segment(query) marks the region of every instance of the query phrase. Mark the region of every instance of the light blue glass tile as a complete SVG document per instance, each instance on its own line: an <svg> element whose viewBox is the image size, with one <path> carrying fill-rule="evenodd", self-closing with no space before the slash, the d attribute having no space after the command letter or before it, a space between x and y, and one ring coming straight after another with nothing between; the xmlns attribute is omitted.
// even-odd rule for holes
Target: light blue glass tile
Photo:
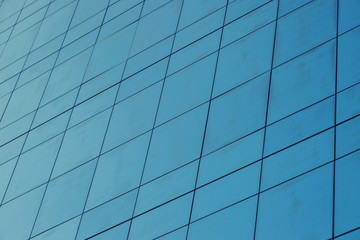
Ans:
<svg viewBox="0 0 360 240"><path fill-rule="evenodd" d="M173 199L194 189L195 185L196 176L198 167L198 160L192 163L174 171L163 176L151 182L144 185L140 188L136 206L135 211L135 215L140 214L165 203Z"/></svg>
<svg viewBox="0 0 360 240"><path fill-rule="evenodd" d="M8 125L7 126L0 129L0 146L22 135L27 131L29 130L32 121L34 117L34 112L31 113Z"/></svg>
<svg viewBox="0 0 360 240"><path fill-rule="evenodd" d="M74 104L76 96L77 96L78 88L75 89L67 93L52 101L47 104L40 107L37 112L34 121L33 126L36 126L50 119L55 117L60 114L70 109Z"/></svg>
<svg viewBox="0 0 360 240"><path fill-rule="evenodd" d="M144 4L144 7L142 12L142 16L146 15L160 7L168 3L173 0L146 0Z"/></svg>
<svg viewBox="0 0 360 240"><path fill-rule="evenodd" d="M101 156L95 173L94 178L89 195L86 207L87 210L113 198L125 193L139 186L149 142L150 137L150 133L141 136Z"/></svg>
<svg viewBox="0 0 360 240"><path fill-rule="evenodd" d="M91 236L96 234L124 221L131 218L136 198L137 191L135 190L111 201L92 210L85 213L82 218L77 237L77 239L86 239Z"/></svg>
<svg viewBox="0 0 360 240"><path fill-rule="evenodd" d="M261 190L264 190L303 173L320 166L334 159L334 132L332 128L330 130L315 136L303 142L297 144L276 154L264 159L263 164L261 187Z"/></svg>
<svg viewBox="0 0 360 240"><path fill-rule="evenodd" d="M342 92L337 95L337 123L344 121L359 114L360 114L360 84L357 85L346 90Z"/></svg>
<svg viewBox="0 0 360 240"><path fill-rule="evenodd" d="M200 61L195 63L171 76L166 78L156 121L157 125L167 121L199 105L209 100L213 83L217 54L213 54L208 57Z"/></svg>
<svg viewBox="0 0 360 240"><path fill-rule="evenodd" d="M22 21L19 19L17 23L14 27L11 34L12 37L17 35L24 31L33 25L43 20L44 17L47 9L46 7L41 9L36 12L32 13L32 14ZM26 12L24 10L26 9L23 9L22 13ZM48 1L50 0L46 0ZM39 0L38 2L40 2Z"/></svg>
<svg viewBox="0 0 360 240"><path fill-rule="evenodd" d="M89 79L113 67L126 60L136 27L136 24L132 24L124 29L98 42L96 45L90 61L88 69L86 73L86 79Z"/></svg>
<svg viewBox="0 0 360 240"><path fill-rule="evenodd" d="M244 16L230 24L225 26L222 39L221 45L224 46L258 29L269 23L274 20L275 20L276 16L277 6L277 1L272 1L262 7L250 12ZM237 16L238 11L241 11L240 7L244 7L241 5L245 2L240 0L234 2L234 4L238 4L239 6L231 11ZM247 1L250 6L255 7L251 5L258 1L251 0L251 3ZM227 18L231 15L227 14ZM230 4L228 14L230 10Z"/></svg>
<svg viewBox="0 0 360 240"><path fill-rule="evenodd" d="M62 134L22 154L19 159L14 172L10 183L4 200L7 201L12 199L34 188L39 186L44 183L48 180L62 139Z"/></svg>
<svg viewBox="0 0 360 240"><path fill-rule="evenodd" d="M74 239L77 231L80 219L80 217L77 217L62 224L43 233L31 239L34 240L55 240L70 239Z"/></svg>
<svg viewBox="0 0 360 240"><path fill-rule="evenodd" d="M108 6L108 1L88 0L79 0L79 2L77 6L71 22L71 26L74 26L80 23L104 9Z"/></svg>
<svg viewBox="0 0 360 240"><path fill-rule="evenodd" d="M167 75L170 75L179 70L187 66L218 50L220 41L221 31L219 30L194 43L179 51L172 55L170 61L168 69Z"/></svg>
<svg viewBox="0 0 360 240"><path fill-rule="evenodd" d="M360 152L356 152L339 160L336 162L335 179L335 234L338 235L353 229L359 227L360 223L359 213L360 209L359 205L360 197L357 184L360 180L360 174L359 176L360 166Z"/></svg>
<svg viewBox="0 0 360 240"><path fill-rule="evenodd" d="M0 69L12 63L25 55L29 52L35 37L40 26L40 24L38 23L20 34L9 40L4 49L0 59Z"/></svg>
<svg viewBox="0 0 360 240"><path fill-rule="evenodd" d="M358 43L360 40L360 27L359 27L343 35L338 37L338 81L337 79L338 87L338 92L356 83L360 82L360 47Z"/></svg>
<svg viewBox="0 0 360 240"><path fill-rule="evenodd" d="M52 177L57 176L77 166L86 162L99 155L106 129L110 114L110 109L109 109L75 126L67 131L64 138L61 148L59 152Z"/></svg>
<svg viewBox="0 0 360 240"><path fill-rule="evenodd" d="M336 145L336 157L338 158L359 148L360 146L360 117L357 117L353 119L342 124L337 126Z"/></svg>
<svg viewBox="0 0 360 240"><path fill-rule="evenodd" d="M7 106L5 113L2 119L2 125L6 125L18 119L35 110L38 106L43 93L47 83L49 76L49 72L43 75L14 91Z"/></svg>
<svg viewBox="0 0 360 240"><path fill-rule="evenodd" d="M225 11L225 7L223 7L210 15L205 17L199 21L184 29L176 33L176 36L174 44L174 51L176 51L186 46L204 36L221 27L222 28Z"/></svg>
<svg viewBox="0 0 360 240"><path fill-rule="evenodd" d="M20 14L18 21L25 19L25 21L28 21L24 18L31 17L31 15L35 14L38 12L40 12L40 10L47 9L48 6L47 5L52 1L50 0L38 0L34 1L27 1L25 5L27 6L23 8Z"/></svg>
<svg viewBox="0 0 360 240"><path fill-rule="evenodd" d="M29 238L32 228L43 194L45 187L40 187L8 203L1 206L0 211L0 234L2 238L9 240L24 240Z"/></svg>
<svg viewBox="0 0 360 240"><path fill-rule="evenodd" d="M170 53L171 48L174 36L170 36L152 47L128 59L128 60L125 71L124 78L127 78L132 75L149 66L151 66L155 63L167 57Z"/></svg>
<svg viewBox="0 0 360 240"><path fill-rule="evenodd" d="M0 156L1 156L0 160L0 164L2 164L8 160L18 155L20 152L25 140L25 135L22 136L17 138L5 144L0 147Z"/></svg>
<svg viewBox="0 0 360 240"><path fill-rule="evenodd" d="M76 2L75 1L70 4L51 15L47 15L47 16L42 23L34 43L33 49L37 48L44 44L50 40L51 40L63 33L67 30L72 16L76 6ZM59 2L59 0L56 1Z"/></svg>
<svg viewBox="0 0 360 240"><path fill-rule="evenodd" d="M159 83L115 105L109 126L109 129L106 136L103 152L117 146L138 136L151 129L153 125L156 112L161 90L162 83Z"/></svg>
<svg viewBox="0 0 360 240"><path fill-rule="evenodd" d="M335 90L335 72L336 68L335 64L335 41L331 41L331 42L321 46L277 68L272 71L272 79L271 84L269 105L268 122L270 124L308 106L333 94Z"/></svg>
<svg viewBox="0 0 360 240"><path fill-rule="evenodd" d="M187 163L200 157L201 146L203 138L204 130L208 107L208 103L162 125L154 130L152 138L145 168L143 182L146 182L170 171Z"/></svg>
<svg viewBox="0 0 360 240"><path fill-rule="evenodd" d="M21 86L26 83L32 80L48 71L54 66L57 55L58 54L54 53L37 62L33 65L22 71L16 86Z"/></svg>
<svg viewBox="0 0 360 240"><path fill-rule="evenodd" d="M105 21L106 22L111 19L112 19L121 14L127 11L131 11L130 9L136 6L140 6L143 4L137 4L141 2L141 0L120 0L122 1L118 1L110 6L107 11L104 22Z"/></svg>
<svg viewBox="0 0 360 240"><path fill-rule="evenodd" d="M107 240L122 239L126 239L127 237L130 225L130 221L127 222L122 224L105 232L91 238L91 240Z"/></svg>
<svg viewBox="0 0 360 240"><path fill-rule="evenodd" d="M106 23L101 27L101 31L99 36L99 40L100 40L114 33L130 24L139 19L139 16L142 8L142 4L139 4L125 12L113 19ZM120 1L117 3L121 3L124 1ZM108 11L106 16L108 16L109 11Z"/></svg>
<svg viewBox="0 0 360 240"><path fill-rule="evenodd" d="M219 97L212 101L210 110L204 146L204 154L211 152L233 141L245 136L258 129L264 126L265 122L266 108L268 88L269 74L267 73Z"/></svg>
<svg viewBox="0 0 360 240"><path fill-rule="evenodd" d="M201 160L198 179L197 185L200 186L216 179L230 173L255 161L261 159L264 134L264 130L262 130L250 135L225 147L202 158Z"/></svg>
<svg viewBox="0 0 360 240"><path fill-rule="evenodd" d="M119 90L119 93L117 98L117 102L124 99L128 97L161 80L165 77L165 73L167 66L168 62L168 58L166 58L152 65L138 73L123 81Z"/></svg>
<svg viewBox="0 0 360 240"><path fill-rule="evenodd" d="M104 10L100 12L91 17L82 23L72 28L68 31L64 40L64 45L67 45L79 38L83 36L101 25L105 12L105 10Z"/></svg>
<svg viewBox="0 0 360 240"><path fill-rule="evenodd" d="M0 21L2 21L9 17L13 14L20 10L25 2L27 0L22 0L14 2L9 0L7 1L2 1L5 2L1 5L0 16ZM17 18L17 15L16 16Z"/></svg>
<svg viewBox="0 0 360 240"><path fill-rule="evenodd" d="M64 131L68 122L68 120L70 116L70 111L67 112L45 123L29 132L24 146L23 151L26 151L35 146L47 140Z"/></svg>
<svg viewBox="0 0 360 240"><path fill-rule="evenodd" d="M351 29L351 28L355 27L360 24L359 12L360 10L360 2L357 0L340 0L339 3L339 34L340 34Z"/></svg>
<svg viewBox="0 0 360 240"><path fill-rule="evenodd" d="M164 39L174 33L176 29L178 17L180 12L181 6L181 0L174 0L168 4L167 4L148 15L141 19L139 22L133 44L131 50L131 56L143 50Z"/></svg>
<svg viewBox="0 0 360 240"><path fill-rule="evenodd" d="M15 85L19 77L19 74L16 75L0 83L0 101L5 101L2 98L7 95L14 90ZM2 114L2 111L1 112Z"/></svg>
<svg viewBox="0 0 360 240"><path fill-rule="evenodd" d="M260 7L270 1L268 0L232 0L234 1L229 1L229 3L227 11L226 18L225 22L226 24L238 18L250 13L250 12L255 10L255 9ZM276 2L274 3L277 4L276 0L272 2ZM260 18L262 16L258 15L259 19ZM269 4L273 6L273 3Z"/></svg>
<svg viewBox="0 0 360 240"><path fill-rule="evenodd" d="M0 199L2 200L4 196L8 186L10 180L12 176L13 171L17 160L17 157L1 165L0 166ZM0 211L1 213L1 209Z"/></svg>
<svg viewBox="0 0 360 240"><path fill-rule="evenodd" d="M332 192L333 188L332 184L333 178L333 165L330 164L323 167L263 193L260 198L257 222L256 235L256 239L291 239L295 240L310 239L327 239L331 238L332 232L332 201L333 197Z"/></svg>
<svg viewBox="0 0 360 240"><path fill-rule="evenodd" d="M51 181L49 184L45 195L34 227L33 234L34 235L38 234L75 216L82 213L85 202L90 185L91 180L95 166L95 161L93 161L76 169L62 176Z"/></svg>
<svg viewBox="0 0 360 240"><path fill-rule="evenodd" d="M192 240L207 240L230 239L252 239L253 237L256 209L257 199L258 198L254 197L249 199L228 208L196 222L191 224L189 228L189 234L187 239Z"/></svg>
<svg viewBox="0 0 360 240"><path fill-rule="evenodd" d="M79 86L82 81L85 70L86 69L91 52L91 50L87 50L59 65L54 68L51 75L50 79L43 96L42 100L42 104L47 103L52 100L64 94L78 86Z"/></svg>
<svg viewBox="0 0 360 240"><path fill-rule="evenodd" d="M117 86L115 86L105 91L82 103L74 108L69 123L69 128L88 118L89 118L106 109L110 107L114 104L114 101L117 90Z"/></svg>
<svg viewBox="0 0 360 240"><path fill-rule="evenodd" d="M317 133L330 127L334 124L334 98L330 98L306 109L289 117L282 120L268 127L267 130L265 142L265 156L273 153L312 135Z"/></svg>
<svg viewBox="0 0 360 240"><path fill-rule="evenodd" d="M70 44L62 48L57 59L56 64L59 64L73 57L78 54L79 54L89 48L92 49L92 47L96 40L98 32L99 29L96 29L81 37Z"/></svg>
<svg viewBox="0 0 360 240"><path fill-rule="evenodd" d="M23 67L24 63L26 59L26 57L24 57L10 64L6 67L1 69L0 74L2 80L0 81L4 81L16 75L20 72Z"/></svg>
<svg viewBox="0 0 360 240"><path fill-rule="evenodd" d="M183 7L179 24L179 29L181 29L208 15L212 13L221 7L222 7L226 4L226 0L211 0L207 1L201 0L185 0L184 3Z"/></svg>
<svg viewBox="0 0 360 240"><path fill-rule="evenodd" d="M261 164L258 162L247 167L230 175L223 178L201 188L196 190L194 202L191 219L193 221L212 213L246 198L258 192L260 175L260 170Z"/></svg>
<svg viewBox="0 0 360 240"><path fill-rule="evenodd" d="M134 219L130 231L129 240L143 240L152 239L184 225L188 223L192 198L192 194L188 194L184 196L169 203L144 214Z"/></svg>
<svg viewBox="0 0 360 240"><path fill-rule="evenodd" d="M278 20L274 64L276 66L336 36L336 0L318 0L312 2L284 17Z"/></svg>
<svg viewBox="0 0 360 240"><path fill-rule="evenodd" d="M214 96L221 94L265 72L271 68L274 28L275 24L271 24L263 28L262 28L255 32L224 48L220 51L215 82L214 89Z"/></svg>
<svg viewBox="0 0 360 240"><path fill-rule="evenodd" d="M79 92L79 95L77 99L77 103L79 103L97 94L98 92L103 91L119 82L121 78L124 66L124 64L119 64L121 65L116 66L88 81L82 84L81 88Z"/></svg>
<svg viewBox="0 0 360 240"><path fill-rule="evenodd" d="M350 233L344 235L340 237L336 238L336 240L358 240L360 237L360 230L355 230L357 231L354 231Z"/></svg>
<svg viewBox="0 0 360 240"><path fill-rule="evenodd" d="M306 4L313 1L309 0L299 0L295 1L291 0L280 0L279 3L279 17L280 17L300 7L301 7Z"/></svg>
<svg viewBox="0 0 360 240"><path fill-rule="evenodd" d="M163 240L186 240L187 230L187 226L186 226L182 228L167 234L161 237L160 237L156 239Z"/></svg>

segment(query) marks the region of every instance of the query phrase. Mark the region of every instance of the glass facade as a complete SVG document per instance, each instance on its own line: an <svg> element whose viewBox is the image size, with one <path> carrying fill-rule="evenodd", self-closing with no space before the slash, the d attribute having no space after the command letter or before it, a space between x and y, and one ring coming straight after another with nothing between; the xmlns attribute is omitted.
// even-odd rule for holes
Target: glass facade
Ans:
<svg viewBox="0 0 360 240"><path fill-rule="evenodd" d="M360 239L360 0L2 0L0 7L0 240L151 240L230 240L234 239L279 240L343 240Z"/></svg>

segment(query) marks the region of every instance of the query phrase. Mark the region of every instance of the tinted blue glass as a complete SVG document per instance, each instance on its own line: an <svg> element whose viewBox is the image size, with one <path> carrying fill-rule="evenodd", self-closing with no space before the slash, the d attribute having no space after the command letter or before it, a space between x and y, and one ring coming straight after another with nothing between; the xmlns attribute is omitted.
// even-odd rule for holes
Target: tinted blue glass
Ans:
<svg viewBox="0 0 360 240"><path fill-rule="evenodd" d="M206 134L204 150L204 155L226 144L245 136L258 129L264 126L265 121L266 107L268 88L269 74L263 74L263 75L217 98L211 102L210 114Z"/></svg>
<svg viewBox="0 0 360 240"><path fill-rule="evenodd" d="M274 64L278 65L330 39L336 35L336 0L317 0L310 3L279 19L278 24ZM318 24L314 24L315 21Z"/></svg>
<svg viewBox="0 0 360 240"><path fill-rule="evenodd" d="M255 219L256 203L256 198L254 197L242 202L237 204L194 223L190 224L188 239L191 240L199 240L206 239L210 240L225 239L252 239L253 235Z"/></svg>
<svg viewBox="0 0 360 240"><path fill-rule="evenodd" d="M1 166L0 164L0 196L1 200L3 198L7 187L14 169L16 162L17 158L12 159L12 160L2 164Z"/></svg>
<svg viewBox="0 0 360 240"><path fill-rule="evenodd" d="M337 132L336 139L337 143L336 148L336 156L337 158L342 156L348 153L358 149L360 146L360 117L357 117L338 126L337 127Z"/></svg>
<svg viewBox="0 0 360 240"><path fill-rule="evenodd" d="M31 239L38 240L53 240L68 239L74 239L79 225L80 217L77 217L62 224L43 233Z"/></svg>
<svg viewBox="0 0 360 240"><path fill-rule="evenodd" d="M360 222L359 214L359 207L360 195L356 185L360 180L360 177L358 173L360 169L360 152L356 152L339 160L336 163L335 194L335 213L336 217L335 224L335 234L338 235L353 229L359 226Z"/></svg>
<svg viewBox="0 0 360 240"><path fill-rule="evenodd" d="M360 85L356 85L356 86L350 88L342 92L337 95L337 122L341 122L357 115L360 114L360 105L358 104L360 101Z"/></svg>
<svg viewBox="0 0 360 240"><path fill-rule="evenodd" d="M155 129L152 138L145 168L143 181L145 182L168 172L187 163L200 157L201 146L204 132L204 124L206 119L207 109L208 105L202 105L202 106L191 111Z"/></svg>
<svg viewBox="0 0 360 240"><path fill-rule="evenodd" d="M355 0L341 0L343 1L339 1L339 32L342 33L360 24L360 20L358 16L358 13L360 9L360 5L359 1Z"/></svg>
<svg viewBox="0 0 360 240"><path fill-rule="evenodd" d="M360 27L359 27L339 37L338 42L338 49L339 53L338 58L338 91L342 90L345 88L349 87L354 84L360 82L359 72L360 66L360 47L358 43L360 40Z"/></svg>
<svg viewBox="0 0 360 240"><path fill-rule="evenodd" d="M327 239L331 238L332 226L332 185L328 183L332 182L332 177L333 165L327 165L317 170L302 176L271 190L265 192L260 196L259 211L256 233L256 238L261 239Z"/></svg>
<svg viewBox="0 0 360 240"><path fill-rule="evenodd" d="M51 181L49 184L40 209L33 231L33 235L35 235L67 220L81 213L84 205L95 165L94 161L91 162L76 169Z"/></svg>
<svg viewBox="0 0 360 240"><path fill-rule="evenodd" d="M215 81L214 92L215 96L216 96L260 75L270 69L271 65L273 40L274 28L275 24L271 24L222 49L220 52L218 67Z"/></svg>

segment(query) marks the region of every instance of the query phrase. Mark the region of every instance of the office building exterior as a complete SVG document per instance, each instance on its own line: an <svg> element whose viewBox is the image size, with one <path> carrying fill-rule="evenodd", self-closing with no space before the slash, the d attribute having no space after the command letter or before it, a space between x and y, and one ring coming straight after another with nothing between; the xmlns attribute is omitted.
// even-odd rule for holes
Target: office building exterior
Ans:
<svg viewBox="0 0 360 240"><path fill-rule="evenodd" d="M2 0L0 7L0 240L151 240L230 240L234 239L279 240L330 240L360 240L360 0L62 0Z"/></svg>

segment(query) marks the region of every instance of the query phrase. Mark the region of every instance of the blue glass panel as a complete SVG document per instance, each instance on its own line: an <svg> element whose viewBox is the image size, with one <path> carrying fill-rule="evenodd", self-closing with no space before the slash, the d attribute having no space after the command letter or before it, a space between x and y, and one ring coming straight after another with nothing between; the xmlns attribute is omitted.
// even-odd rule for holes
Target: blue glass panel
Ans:
<svg viewBox="0 0 360 240"><path fill-rule="evenodd" d="M317 1L313 1L288 15L285 16L279 19L278 24L274 62L275 66L280 64L330 39L336 35L336 0L319 0Z"/></svg>
<svg viewBox="0 0 360 240"><path fill-rule="evenodd" d="M355 230L357 231L354 231L350 233L344 235L338 238L335 239L338 240L358 240L360 237L360 230Z"/></svg>
<svg viewBox="0 0 360 240"><path fill-rule="evenodd" d="M173 118L209 100L211 92L217 55L213 53L212 55L200 61L195 63L171 76L166 79L165 82L158 113L156 123L160 124ZM182 102L178 100L182 98Z"/></svg>
<svg viewBox="0 0 360 240"><path fill-rule="evenodd" d="M296 176L319 166L333 160L334 156L333 150L334 146L334 131L332 129L315 136L303 142L297 144L276 154L264 159L263 165L262 176L261 189L264 190Z"/></svg>
<svg viewBox="0 0 360 240"><path fill-rule="evenodd" d="M143 182L146 182L152 179L168 172L187 163L200 157L201 146L204 132L204 125L206 118L208 105L206 104L189 112L159 127L154 130L151 142L145 169L144 174Z"/></svg>
<svg viewBox="0 0 360 240"><path fill-rule="evenodd" d="M62 139L62 134L22 154L19 159L14 172L11 180L4 200L7 201L48 181L60 144Z"/></svg>
<svg viewBox="0 0 360 240"><path fill-rule="evenodd" d="M80 217L77 217L62 224L43 233L31 239L34 240L53 240L70 239L74 239L77 231L80 219Z"/></svg>
<svg viewBox="0 0 360 240"><path fill-rule="evenodd" d="M90 160L95 157L99 155L105 132L109 119L110 113L110 109L109 109L75 126L67 131L64 138L62 145L59 152L54 170L53 176L57 176L85 162ZM92 130L96 129L96 131Z"/></svg>
<svg viewBox="0 0 360 240"><path fill-rule="evenodd" d="M243 202L237 204L194 223L190 224L188 239L191 240L201 240L236 239L253 239L253 234L255 221L255 217L257 198L253 197Z"/></svg>
<svg viewBox="0 0 360 240"><path fill-rule="evenodd" d="M217 10L219 8L225 5L226 5L226 0L212 0L208 1L200 0L185 0L184 3L182 12L179 24L179 29L181 29L206 16Z"/></svg>
<svg viewBox="0 0 360 240"><path fill-rule="evenodd" d="M210 111L206 134L204 150L204 155L216 149L242 137L264 126L265 121L266 107L268 88L269 74L267 73L217 98L212 101Z"/></svg>
<svg viewBox="0 0 360 240"><path fill-rule="evenodd" d="M127 237L130 225L130 221L127 222L122 224L105 232L91 238L89 239L92 240L107 240L122 239L126 239Z"/></svg>
<svg viewBox="0 0 360 240"><path fill-rule="evenodd" d="M280 3L279 10L279 16L282 16L304 5L312 1L310 0L299 0L295 1L291 0L280 0L279 3Z"/></svg>
<svg viewBox="0 0 360 240"><path fill-rule="evenodd" d="M0 199L2 200L4 196L5 192L7 188L11 177L17 160L17 157L1 165L0 166Z"/></svg>
<svg viewBox="0 0 360 240"><path fill-rule="evenodd" d="M273 153L299 141L332 126L334 122L334 98L330 98L303 110L268 127L267 130L265 142L265 156Z"/></svg>
<svg viewBox="0 0 360 240"><path fill-rule="evenodd" d="M339 1L339 33L342 33L349 30L354 27L355 27L360 24L359 12L360 10L360 2L357 0L343 0Z"/></svg>
<svg viewBox="0 0 360 240"><path fill-rule="evenodd" d="M327 97L334 93L335 89L335 41L332 41L289 62L273 70L271 83L268 122L269 124Z"/></svg>
<svg viewBox="0 0 360 240"><path fill-rule="evenodd" d="M88 0L79 0L77 7L71 22L71 26L74 26L80 23L93 15L107 7L108 3L108 1Z"/></svg>
<svg viewBox="0 0 360 240"><path fill-rule="evenodd" d="M337 125L336 146L336 157L338 158L348 153L358 149L360 146L360 117L357 117L338 126Z"/></svg>
<svg viewBox="0 0 360 240"><path fill-rule="evenodd" d="M131 51L131 56L145 49L162 40L175 32L177 24L177 22L181 7L181 0L174 0L169 3L151 13L140 20L136 33Z"/></svg>
<svg viewBox="0 0 360 240"><path fill-rule="evenodd" d="M247 167L230 175L223 178L201 188L196 190L195 195L194 203L191 217L192 221L196 220L209 214L228 206L246 198L258 192L260 174L260 170L261 164L258 162Z"/></svg>
<svg viewBox="0 0 360 240"><path fill-rule="evenodd" d="M109 126L109 129L106 136L103 152L128 141L151 129L153 125L158 103L161 89L163 83L159 83L115 105Z"/></svg>
<svg viewBox="0 0 360 240"><path fill-rule="evenodd" d="M338 42L338 92L346 88L351 86L356 83L360 82L360 47L358 43L360 40L360 27L359 27L339 37Z"/></svg>
<svg viewBox="0 0 360 240"><path fill-rule="evenodd" d="M359 114L360 114L360 84L357 85L346 90L342 92L337 95L337 123L344 121Z"/></svg>
<svg viewBox="0 0 360 240"><path fill-rule="evenodd" d="M2 238L9 240L23 240L28 239L41 201L45 187L40 187L8 203L1 206L0 211L0 233Z"/></svg>
<svg viewBox="0 0 360 240"><path fill-rule="evenodd" d="M194 188L198 166L198 162L197 161L172 172L167 174L151 182L144 185L140 188L137 202L135 211L135 215L142 213L151 209L190 191Z"/></svg>
<svg viewBox="0 0 360 240"><path fill-rule="evenodd" d="M236 19L260 7L268 2L268 0L230 0L229 3L226 16L226 20L225 23L228 23L235 20ZM261 15L257 17L261 18ZM277 2L276 0L272 2Z"/></svg>
<svg viewBox="0 0 360 240"><path fill-rule="evenodd" d="M359 173L360 169L360 152L356 152L339 160L336 162L335 179L335 217L335 234L338 235L353 229L359 227L360 223L359 213L360 209L359 203L360 199L360 194L358 190L358 185L356 184L360 182L360 177Z"/></svg>
<svg viewBox="0 0 360 240"><path fill-rule="evenodd" d="M277 1L271 1L271 2L253 11L248 13L244 16L230 24L225 26L221 45L223 46L227 45L236 40L247 35L256 30L276 19ZM229 5L227 16L227 21L231 20L236 19L237 16L241 16L238 13L242 11L244 2L248 2L246 4L252 7L256 7L253 4L259 5L258 1L248 0L246 1L240 1L238 0ZM234 4L233 8L230 7ZM264 0L260 1L265 2Z"/></svg>
<svg viewBox="0 0 360 240"><path fill-rule="evenodd" d="M49 184L45 195L34 227L33 234L34 235L38 234L44 231L73 217L74 217L82 212L89 188L95 165L95 161L93 161L76 169L51 181Z"/></svg>
<svg viewBox="0 0 360 240"><path fill-rule="evenodd" d="M89 195L86 208L87 210L96 206L121 194L123 194L139 186L142 172L149 142L150 134L145 134L101 156L95 173L94 178Z"/></svg>
<svg viewBox="0 0 360 240"><path fill-rule="evenodd" d="M19 154L25 140L26 135L23 136L19 137L10 142L6 143L6 144L1 146L0 149L0 157L1 155L0 164L1 164L14 157L18 155Z"/></svg>
<svg viewBox="0 0 360 240"><path fill-rule="evenodd" d="M200 186L224 175L230 173L255 161L261 159L263 142L264 135L264 131L259 131L251 135L233 143L213 153L202 158L201 160L198 179L198 186Z"/></svg>
<svg viewBox="0 0 360 240"><path fill-rule="evenodd" d="M152 239L184 225L188 223L188 219L190 214L190 210L192 198L192 193L185 196L175 200L142 215L134 219L130 231L129 240L143 240Z"/></svg>
<svg viewBox="0 0 360 240"><path fill-rule="evenodd" d="M221 94L265 72L271 68L272 51L274 28L275 24L271 24L265 27L264 27L257 31L222 49L220 52L214 88L214 96Z"/></svg>
<svg viewBox="0 0 360 240"><path fill-rule="evenodd" d="M259 209L257 221L256 236L257 239L290 239L294 240L311 239L327 239L331 238L332 230L332 185L333 165L330 164L293 180L263 193L260 197Z"/></svg>
<svg viewBox="0 0 360 240"><path fill-rule="evenodd" d="M163 240L184 240L186 239L187 231L187 227L183 227L183 228L177 230L173 232L167 234L161 237L160 237L156 239Z"/></svg>
<svg viewBox="0 0 360 240"><path fill-rule="evenodd" d="M136 196L136 190L131 192L111 201L92 210L85 213L82 218L77 237L77 239L86 239L91 236L96 234L124 221L131 218L134 207Z"/></svg>

